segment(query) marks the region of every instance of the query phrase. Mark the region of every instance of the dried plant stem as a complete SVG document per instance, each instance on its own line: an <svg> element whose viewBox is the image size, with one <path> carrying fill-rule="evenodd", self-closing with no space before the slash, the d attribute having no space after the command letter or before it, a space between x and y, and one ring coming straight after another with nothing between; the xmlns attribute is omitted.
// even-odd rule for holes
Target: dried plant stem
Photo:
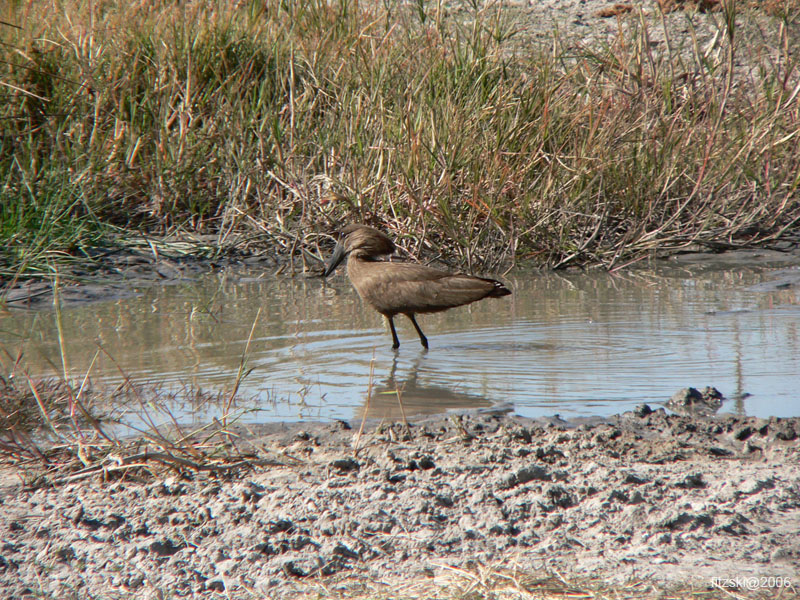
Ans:
<svg viewBox="0 0 800 600"><path fill-rule="evenodd" d="M372 394L373 385L374 369L375 357L373 351L373 356L370 362L370 369L367 393L361 423L354 442L353 452L354 456L357 456L361 438L370 406L370 402Z"/></svg>
<svg viewBox="0 0 800 600"><path fill-rule="evenodd" d="M233 402L239 390L242 381L248 375L250 371L246 369L248 355L250 346L261 311L261 307L259 307L252 324L250 332L248 336L246 344L241 356L233 388L224 407L222 418L223 426L227 426L229 412Z"/></svg>

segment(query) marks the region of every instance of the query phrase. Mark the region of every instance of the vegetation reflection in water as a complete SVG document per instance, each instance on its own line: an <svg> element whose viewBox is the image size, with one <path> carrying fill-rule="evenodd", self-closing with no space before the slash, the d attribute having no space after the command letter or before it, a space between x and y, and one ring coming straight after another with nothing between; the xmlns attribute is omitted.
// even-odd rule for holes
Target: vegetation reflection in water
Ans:
<svg viewBox="0 0 800 600"><path fill-rule="evenodd" d="M103 348L90 372L95 386L116 386L128 378L139 385L155 384L175 392L168 408L183 423L202 423L219 414L219 405L196 402L191 390L230 391L252 328L256 324L246 357L248 373L239 390L246 403L235 407L246 421L347 418L361 417L370 390L369 416L398 418L402 407L407 415L509 403L522 415L611 415L643 403L661 404L682 387L716 386L729 400L721 411L768 416L800 415L800 399L796 392L800 367L799 296L792 288L767 291L750 289L772 275L747 269L696 273L674 268L628 271L624 273L532 274L508 278L515 292L504 305L480 304L422 318L433 344L427 353L411 342L392 352L380 315L366 309L342 276L330 281L212 274L195 282L143 289L138 297L63 309L65 348L72 377L83 378L99 346ZM23 349L27 368L35 376L56 376L60 367L60 351L53 312L15 312L0 319L0 341L12 355ZM399 329L400 338L413 339L414 331L404 323Z"/></svg>

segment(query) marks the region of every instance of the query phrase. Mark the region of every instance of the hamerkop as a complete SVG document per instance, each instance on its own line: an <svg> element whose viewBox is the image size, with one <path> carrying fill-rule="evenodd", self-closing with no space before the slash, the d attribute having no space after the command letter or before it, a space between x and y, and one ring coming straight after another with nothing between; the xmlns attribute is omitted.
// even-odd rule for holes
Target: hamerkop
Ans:
<svg viewBox="0 0 800 600"><path fill-rule="evenodd" d="M512 293L499 281L457 273L450 273L418 264L380 261L378 257L390 255L395 251L395 246L389 237L374 228L357 224L351 224L342 230L336 247L325 268L323 276L327 278L347 256L347 272L351 282L361 298L387 318L392 334L394 350L400 345L392 317L398 314L405 314L416 329L423 347L428 349L428 342L415 318L415 313L432 313L471 303L489 297L502 297Z"/></svg>

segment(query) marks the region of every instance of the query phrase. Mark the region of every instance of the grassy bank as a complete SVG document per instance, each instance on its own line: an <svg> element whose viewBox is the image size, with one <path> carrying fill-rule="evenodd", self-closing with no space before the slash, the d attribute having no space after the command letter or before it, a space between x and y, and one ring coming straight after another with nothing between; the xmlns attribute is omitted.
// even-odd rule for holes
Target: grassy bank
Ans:
<svg viewBox="0 0 800 600"><path fill-rule="evenodd" d="M675 41L657 56L649 48L650 27L631 12L629 34L602 48L555 42L545 48L521 39L502 11L469 6L456 17L421 1L416 10L353 1L241 2L138 2L64 0L8 3L0 27L6 57L0 64L0 186L2 201L0 268L5 277L45 270L53 264L138 235L210 234L215 247L317 253L323 237L342 221L363 221L383 226L414 254L437 257L477 270L491 270L508 261L529 260L549 267L593 263L613 268L651 252L700 244L714 248L762 242L783 235L800 218L800 101L788 33L795 11L778 13L776 38L762 40L770 54L738 41L733 0L719 14L720 37L711 49Z"/></svg>

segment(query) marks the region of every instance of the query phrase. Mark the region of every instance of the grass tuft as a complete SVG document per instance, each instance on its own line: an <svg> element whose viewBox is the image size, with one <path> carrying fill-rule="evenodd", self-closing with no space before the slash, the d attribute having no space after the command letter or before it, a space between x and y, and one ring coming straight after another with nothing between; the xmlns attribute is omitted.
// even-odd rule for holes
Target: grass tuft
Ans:
<svg viewBox="0 0 800 600"><path fill-rule="evenodd" d="M0 65L0 188L2 195L0 270L6 276L44 272L47 263L85 254L92 247L142 235L213 234L221 247L250 250L267 243L293 255L314 249L319 234L346 220L387 227L409 252L486 270L521 260L552 267L588 264L616 268L642 256L697 246L718 249L763 243L785 236L800 220L800 98L792 29L798 13L792 1L770 9L771 18L746 3L724 0L713 15L719 32L712 44L699 44L693 31L678 37L664 17L633 10L618 16L621 34L609 43L569 44L555 36L549 48L530 43L501 8L473 3L453 15L420 1L411 7L312 0L279 3L200 1L178 3L67 0L59 3L12 3L0 27L0 42L11 51ZM769 23L760 38L742 39L740 24L755 12ZM666 42L655 52L651 40L662 32Z"/></svg>

